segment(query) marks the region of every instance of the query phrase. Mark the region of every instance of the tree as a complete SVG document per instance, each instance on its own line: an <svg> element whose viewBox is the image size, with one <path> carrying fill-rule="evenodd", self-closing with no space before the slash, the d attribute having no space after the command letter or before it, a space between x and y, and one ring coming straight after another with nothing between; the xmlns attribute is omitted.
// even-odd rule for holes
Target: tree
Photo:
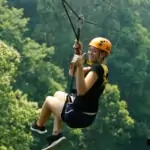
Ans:
<svg viewBox="0 0 150 150"><path fill-rule="evenodd" d="M29 19L30 18L23 18L23 9L17 9L13 7L9 7L6 0L0 0L0 30L1 34L0 35L0 39L4 41L10 45L11 45L19 51L21 51L21 47L23 43L22 44L23 36L24 34L27 30L26 26Z"/></svg>
<svg viewBox="0 0 150 150"><path fill-rule="evenodd" d="M49 48L44 44L41 45L37 43L29 38L26 38L24 42L22 53L22 57L17 78L17 81L14 88L18 88L28 94L29 98L36 101L43 103L44 96L51 95L56 91L58 90L62 90L63 91L66 87L66 80L63 74L63 69L61 69L57 66L52 63L51 58L54 53L54 47L49 47Z"/></svg>
<svg viewBox="0 0 150 150"><path fill-rule="evenodd" d="M20 56L18 52L11 47L9 47L1 41L0 42L0 52L1 50L0 57L0 63L1 67L0 74L0 108L1 106L0 115L1 116L0 123L0 149L3 150L9 149L10 150L18 150L22 149L29 150L33 139L31 134L29 131L29 122L35 117L37 112L36 113L37 104L35 103L28 102L27 98L28 97L19 90L13 91L11 84L16 81L14 81L14 77L15 77L18 65L20 62Z"/></svg>
<svg viewBox="0 0 150 150"><path fill-rule="evenodd" d="M41 45L27 37L25 37L26 33L27 29L28 31L27 24L30 18L24 18L24 13L23 9L18 9L13 7L8 6L7 1L3 0L1 0L0 7L1 12L0 16L0 20L2 21L0 28L1 33L0 38L4 40L7 43L17 49L21 56L21 62L19 65L19 69L17 73L16 79L16 83L12 86L17 89L21 89L24 93L28 94L28 97L37 101L39 100L43 100L44 96L48 94L53 94L55 90L64 90L66 87L65 78L63 74L63 69L61 69L53 63L52 64L51 58L52 60L52 55L54 55L54 47L49 47L48 48L46 44Z"/></svg>
<svg viewBox="0 0 150 150"><path fill-rule="evenodd" d="M113 1L109 0L105 1L100 1L96 0L92 2L89 0L83 2L77 1L68 1L71 6L79 13L82 12L84 16L87 20L95 21L101 27L92 26L85 23L82 28L81 35L81 40L84 44L84 51L86 47L87 49L88 42L92 37L97 36L103 36L107 37L112 41L113 45L113 49L108 61L109 71L110 71L109 78L111 84L117 84L120 91L121 99L125 99L128 106L127 108L134 119L134 129L129 133L133 135L129 138L131 142L126 148L125 144L121 149L146 149L146 147L141 143L141 139L146 139L149 133L149 109L150 105L149 98L149 85L150 73L149 68L150 64L149 62L150 54L149 49L150 45L149 24L149 20L147 19L149 16L149 1L143 0L117 1L119 0ZM51 61L56 64L64 68L65 74L68 73L68 56L72 55L72 43L75 38L66 16L59 2L50 0L44 1L39 0L37 4L37 8L39 16L38 24L35 24L36 28L34 34L31 35L34 39L40 43L44 43L45 42L49 45L55 45L55 53L52 57ZM104 149L108 146L103 144L110 138L115 136L108 132L106 140L105 135L102 136L102 140L105 139L101 144L104 146L100 147ZM75 24L76 19L74 18L72 13L72 18ZM128 137L124 140L128 142ZM125 132L122 134L126 136ZM119 137L118 141L121 139Z"/></svg>

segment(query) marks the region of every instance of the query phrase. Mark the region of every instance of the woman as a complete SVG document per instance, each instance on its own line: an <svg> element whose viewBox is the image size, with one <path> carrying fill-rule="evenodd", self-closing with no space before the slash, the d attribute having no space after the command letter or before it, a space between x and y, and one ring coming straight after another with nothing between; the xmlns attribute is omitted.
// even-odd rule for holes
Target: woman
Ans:
<svg viewBox="0 0 150 150"><path fill-rule="evenodd" d="M42 150L46 150L56 145L66 138L62 134L61 127L62 121L72 128L84 128L91 125L95 119L98 109L99 104L98 102L100 97L104 90L107 79L108 71L107 67L103 64L107 57L110 53L112 46L111 42L107 39L102 37L93 38L89 44L88 55L88 61L89 67L83 67L83 61L84 55L77 55L75 54L72 60L72 66L70 70L70 75L73 75L73 71L75 68L76 88L77 92L73 94L71 93L67 94L67 93L61 91L57 91L54 96L50 96L46 97L45 101L42 107L40 115L38 120L32 125L31 130L42 134L48 132L45 128L46 121L47 121L52 113L54 114L54 123L52 135L48 139L48 145ZM82 51L80 43L75 42L74 48L76 52Z"/></svg>

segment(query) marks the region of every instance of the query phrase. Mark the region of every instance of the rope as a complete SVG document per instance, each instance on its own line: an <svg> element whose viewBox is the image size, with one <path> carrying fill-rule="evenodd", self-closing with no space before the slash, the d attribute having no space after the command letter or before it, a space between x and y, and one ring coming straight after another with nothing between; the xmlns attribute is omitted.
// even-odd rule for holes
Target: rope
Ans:
<svg viewBox="0 0 150 150"><path fill-rule="evenodd" d="M66 4L79 19L79 17L78 16L68 3L64 0L62 0L62 4L67 15L72 28L77 40L79 40L80 36L80 31L79 27L76 33L75 28L72 22L71 17L70 17L67 9L65 5Z"/></svg>
<svg viewBox="0 0 150 150"><path fill-rule="evenodd" d="M84 19L80 17L82 16L77 15L77 14L68 3L64 0L62 0L62 4L67 15L72 28L76 38L77 42L79 42L80 38L80 33L82 25L84 21L82 20ZM78 20L77 25L77 31L76 31L71 19L71 17L69 15L66 5L68 6L70 10L74 13L77 18L77 22ZM72 92L74 89L73 90L74 78L75 80L74 76L76 69L77 68L74 68L73 77L72 75L71 80L69 88L69 93L73 93ZM76 53L79 54L79 52Z"/></svg>

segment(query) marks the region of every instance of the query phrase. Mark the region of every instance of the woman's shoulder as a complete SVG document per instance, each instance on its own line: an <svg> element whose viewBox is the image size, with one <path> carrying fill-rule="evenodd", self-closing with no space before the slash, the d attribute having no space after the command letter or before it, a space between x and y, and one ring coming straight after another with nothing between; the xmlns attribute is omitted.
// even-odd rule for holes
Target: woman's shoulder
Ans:
<svg viewBox="0 0 150 150"><path fill-rule="evenodd" d="M93 64L91 67L91 71L95 71L97 73L101 76L102 74L107 75L109 71L108 72L108 68L107 65L103 64L101 64L95 63L97 64Z"/></svg>

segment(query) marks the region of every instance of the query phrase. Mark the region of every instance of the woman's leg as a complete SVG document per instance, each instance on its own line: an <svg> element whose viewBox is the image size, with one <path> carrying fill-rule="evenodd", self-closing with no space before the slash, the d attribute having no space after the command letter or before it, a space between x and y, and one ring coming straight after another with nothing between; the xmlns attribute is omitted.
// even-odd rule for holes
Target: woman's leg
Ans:
<svg viewBox="0 0 150 150"><path fill-rule="evenodd" d="M64 92L59 91L55 93L53 97L51 96L46 97L45 101L42 107L39 119L38 118L37 125L40 126L44 126L46 122L49 118L52 112L54 115L54 121L53 134L56 134L61 132L61 112L64 105L66 99L66 95L68 95Z"/></svg>
<svg viewBox="0 0 150 150"><path fill-rule="evenodd" d="M54 115L54 121L52 134L55 135L59 134L60 132L61 134L62 122L61 117L61 113L62 109L61 108L60 115L58 116ZM54 95L54 97L56 97L62 104L63 102L63 107L66 100L67 93L61 91L57 91Z"/></svg>
<svg viewBox="0 0 150 150"><path fill-rule="evenodd" d="M57 135L62 132L62 120L58 117L55 115L54 118L53 128L52 135Z"/></svg>
<svg viewBox="0 0 150 150"><path fill-rule="evenodd" d="M42 107L39 118L37 122L37 123L32 126L31 125L31 130L34 131L38 132L38 133L42 134L47 132L47 130L45 130L45 126L46 122L49 118L52 113L53 113L54 117L54 123L53 128L52 135L48 137L48 145L46 145L44 149L41 150L48 150L48 149L53 147L58 144L65 139L66 139L61 132L62 121L61 117L61 113L65 103L67 97L67 93L59 91L58 91L53 95L55 96L50 96L46 97L45 101Z"/></svg>
<svg viewBox="0 0 150 150"><path fill-rule="evenodd" d="M49 96L47 97L46 98L40 112L40 115L38 120L37 123L38 126L45 126L46 121L48 120L52 112L49 106L48 101L52 98L54 97Z"/></svg>

